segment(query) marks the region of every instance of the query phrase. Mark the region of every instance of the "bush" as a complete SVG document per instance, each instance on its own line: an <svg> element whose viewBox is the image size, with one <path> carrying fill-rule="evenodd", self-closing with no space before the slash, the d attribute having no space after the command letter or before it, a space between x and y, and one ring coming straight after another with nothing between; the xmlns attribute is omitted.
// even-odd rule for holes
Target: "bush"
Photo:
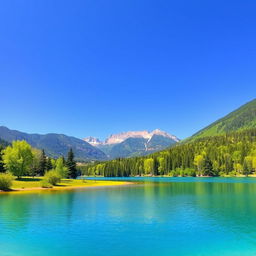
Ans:
<svg viewBox="0 0 256 256"><path fill-rule="evenodd" d="M44 188L52 188L53 187L50 183L45 180L42 180L41 183L41 187Z"/></svg>
<svg viewBox="0 0 256 256"><path fill-rule="evenodd" d="M229 172L229 174L232 178L233 177L237 176L237 172L236 171L233 171Z"/></svg>
<svg viewBox="0 0 256 256"><path fill-rule="evenodd" d="M196 177L196 173L195 169L191 168L186 168L185 171L186 176Z"/></svg>
<svg viewBox="0 0 256 256"><path fill-rule="evenodd" d="M10 190L11 186L12 186L12 182L14 179L14 178L11 174L7 173L0 173L0 190L6 191Z"/></svg>
<svg viewBox="0 0 256 256"><path fill-rule="evenodd" d="M61 181L61 177L59 173L57 171L53 170L50 170L52 171L48 171L44 176L44 177L43 181L45 185L47 183L54 186L55 185Z"/></svg>

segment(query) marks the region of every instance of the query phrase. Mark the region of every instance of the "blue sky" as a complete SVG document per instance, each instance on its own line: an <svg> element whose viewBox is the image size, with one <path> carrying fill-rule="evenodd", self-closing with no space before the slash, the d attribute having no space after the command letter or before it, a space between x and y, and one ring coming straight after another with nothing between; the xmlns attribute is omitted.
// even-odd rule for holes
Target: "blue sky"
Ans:
<svg viewBox="0 0 256 256"><path fill-rule="evenodd" d="M103 138L112 133L130 130L151 130L158 128L165 130L181 138L188 136L255 97L256 91L256 14L256 1L216 1L125 0L68 0L15 0L0 2L0 90L1 95L0 124L26 132L43 133L55 132L79 137L94 136Z"/></svg>

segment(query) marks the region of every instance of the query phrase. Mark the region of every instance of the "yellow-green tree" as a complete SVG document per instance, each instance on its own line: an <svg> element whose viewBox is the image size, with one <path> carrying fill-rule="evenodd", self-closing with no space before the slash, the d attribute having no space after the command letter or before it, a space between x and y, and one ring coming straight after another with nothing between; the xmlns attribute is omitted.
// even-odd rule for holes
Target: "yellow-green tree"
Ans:
<svg viewBox="0 0 256 256"><path fill-rule="evenodd" d="M256 156L253 156L252 159L252 165L253 171L256 171Z"/></svg>
<svg viewBox="0 0 256 256"><path fill-rule="evenodd" d="M151 158L147 159L145 159L144 162L144 170L146 174L153 174L154 170L154 160Z"/></svg>
<svg viewBox="0 0 256 256"><path fill-rule="evenodd" d="M158 157L158 164L159 162L158 170L161 176L162 175L163 175L166 168L165 159L164 157Z"/></svg>
<svg viewBox="0 0 256 256"><path fill-rule="evenodd" d="M40 170L40 165L41 151L37 149L33 148L32 147L33 159L31 165L29 169L29 173L28 173L29 175L34 177L34 176L39 174Z"/></svg>
<svg viewBox="0 0 256 256"><path fill-rule="evenodd" d="M61 157L56 160L56 164L55 171L59 174L61 178L67 178L68 174L68 170L66 166L64 166L64 162L62 157Z"/></svg>
<svg viewBox="0 0 256 256"><path fill-rule="evenodd" d="M194 164L197 168L199 176L200 175L202 175L202 172L204 160L204 156L202 155L196 155L194 159Z"/></svg>
<svg viewBox="0 0 256 256"><path fill-rule="evenodd" d="M9 146L5 149L3 151L3 161L6 169L10 172L15 176L19 178L24 175L28 173L32 163L33 159L33 155L31 146L25 141L14 141L11 146Z"/></svg>

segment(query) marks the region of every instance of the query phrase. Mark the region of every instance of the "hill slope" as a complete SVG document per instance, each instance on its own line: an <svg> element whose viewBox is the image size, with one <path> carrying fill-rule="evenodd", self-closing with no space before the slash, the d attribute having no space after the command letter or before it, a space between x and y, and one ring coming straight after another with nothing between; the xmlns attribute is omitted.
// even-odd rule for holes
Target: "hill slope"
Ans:
<svg viewBox="0 0 256 256"><path fill-rule="evenodd" d="M12 142L14 140L24 140L28 142L32 146L39 149L44 149L47 155L55 158L61 156L66 156L70 148L72 148L75 154L77 160L103 160L108 157L99 149L94 147L88 143L80 139L74 137L68 136L61 134L55 134L53 133L44 135L36 134L29 134L14 130L11 130L4 126L0 126L0 139L4 140L8 142Z"/></svg>
<svg viewBox="0 0 256 256"><path fill-rule="evenodd" d="M219 135L224 134L228 132L239 131L248 129L252 128L256 128L256 99L254 99L226 116L216 121L203 129L199 131L188 139L189 140L193 140L199 138L210 136Z"/></svg>

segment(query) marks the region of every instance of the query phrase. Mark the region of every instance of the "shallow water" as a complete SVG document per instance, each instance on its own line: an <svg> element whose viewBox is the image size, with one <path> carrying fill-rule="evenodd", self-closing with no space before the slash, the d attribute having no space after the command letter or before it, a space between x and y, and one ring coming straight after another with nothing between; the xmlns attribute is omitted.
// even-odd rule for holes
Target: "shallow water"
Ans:
<svg viewBox="0 0 256 256"><path fill-rule="evenodd" d="M139 184L129 186L82 189L71 191L45 192L36 192L32 194L0 194L0 256L28 256L63 255L76 256L80 255L95 256L162 255L256 255L256 178L121 178L125 180L139 181Z"/></svg>

